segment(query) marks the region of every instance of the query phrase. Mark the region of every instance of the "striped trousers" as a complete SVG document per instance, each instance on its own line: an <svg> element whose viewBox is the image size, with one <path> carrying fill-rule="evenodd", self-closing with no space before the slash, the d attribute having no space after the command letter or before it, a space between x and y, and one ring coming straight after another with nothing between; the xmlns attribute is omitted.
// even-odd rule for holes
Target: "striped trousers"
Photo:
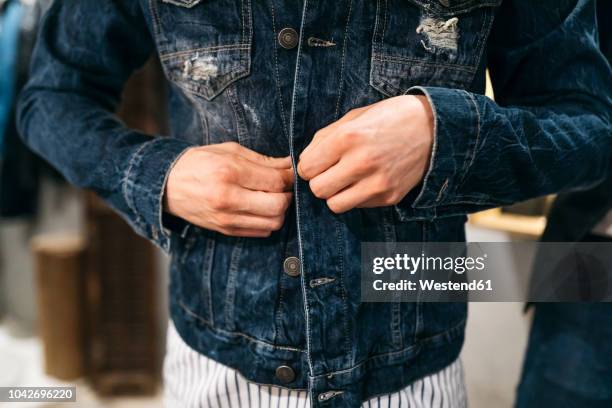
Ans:
<svg viewBox="0 0 612 408"><path fill-rule="evenodd" d="M310 394L305 390L292 390L270 385L260 385L247 380L236 371L200 354L191 348L182 340L170 321L168 331L166 356L164 362L164 393L165 407L170 408L306 408L310 406ZM441 371L416 381L405 388L392 394L373 398L363 403L362 408L466 408L467 404L462 366L460 360L456 361Z"/></svg>

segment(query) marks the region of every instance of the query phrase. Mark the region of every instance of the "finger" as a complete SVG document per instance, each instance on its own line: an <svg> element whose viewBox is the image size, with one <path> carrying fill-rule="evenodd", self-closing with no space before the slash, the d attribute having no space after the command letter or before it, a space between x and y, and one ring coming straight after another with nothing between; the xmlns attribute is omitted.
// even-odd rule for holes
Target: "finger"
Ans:
<svg viewBox="0 0 612 408"><path fill-rule="evenodd" d="M249 160L259 164L265 166L278 169L292 169L292 161L290 156L282 157L273 157L260 154L254 151L249 149L243 148L242 152L239 154Z"/></svg>
<svg viewBox="0 0 612 408"><path fill-rule="evenodd" d="M266 230L239 229L231 228L222 228L218 230L223 234L229 236L242 237L259 238L263 238L271 236L272 231Z"/></svg>
<svg viewBox="0 0 612 408"><path fill-rule="evenodd" d="M387 206L391 205L384 198L383 196L375 196L357 205L355 208L374 208Z"/></svg>
<svg viewBox="0 0 612 408"><path fill-rule="evenodd" d="M302 153L298 166L298 173L304 180L310 180L328 169L339 161L341 157L343 149L341 145L334 143L334 134L323 136L321 141L319 142L311 149Z"/></svg>
<svg viewBox="0 0 612 408"><path fill-rule="evenodd" d="M253 150L247 148L235 142L222 143L224 149L225 149L239 155L248 160L264 166L280 169L287 169L292 167L291 156L279 157L273 157L261 154Z"/></svg>
<svg viewBox="0 0 612 408"><path fill-rule="evenodd" d="M266 217L251 215L240 214L224 213L216 217L216 223L220 228L233 229L243 229L267 231L272 231L279 230L282 226L284 222L284 215L273 217Z"/></svg>
<svg viewBox="0 0 612 408"><path fill-rule="evenodd" d="M288 192L284 193L271 193L242 189L239 194L240 198L237 209L237 212L246 214L250 214L259 216L272 217L285 214L292 201L292 193Z"/></svg>
<svg viewBox="0 0 612 408"><path fill-rule="evenodd" d="M247 189L268 192L277 192L277 193L289 191L292 189L294 181L294 173L292 169L288 168L279 169L261 165L245 159L243 159L235 164L239 166L237 173L237 178L236 182L241 186Z"/></svg>
<svg viewBox="0 0 612 408"><path fill-rule="evenodd" d="M344 159L309 181L310 189L316 197L323 199L328 199L342 190L358 181L365 176L361 173L355 163Z"/></svg>
<svg viewBox="0 0 612 408"><path fill-rule="evenodd" d="M353 119L361 114L366 107L359 108L353 109L348 112L338 120L332 123L316 132L310 144L305 148L300 156L300 160L304 153L313 150L327 136L333 135L341 125Z"/></svg>
<svg viewBox="0 0 612 408"><path fill-rule="evenodd" d="M357 182L331 197L327 200L327 204L331 211L338 214L343 213L354 208L358 207L363 203L371 199L372 196L368 187L368 183L362 180Z"/></svg>

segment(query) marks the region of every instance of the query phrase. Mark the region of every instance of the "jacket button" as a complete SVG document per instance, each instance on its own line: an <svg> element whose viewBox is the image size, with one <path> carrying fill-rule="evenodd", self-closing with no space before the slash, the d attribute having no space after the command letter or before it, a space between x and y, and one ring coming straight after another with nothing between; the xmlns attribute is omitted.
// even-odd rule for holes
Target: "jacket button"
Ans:
<svg viewBox="0 0 612 408"><path fill-rule="evenodd" d="M299 276L301 272L300 262L298 258L296 257L289 257L284 260L283 268L285 273L290 276L295 277Z"/></svg>
<svg viewBox="0 0 612 408"><path fill-rule="evenodd" d="M279 381L283 383L283 384L287 384L293 382L295 379L295 373L293 369L291 367L282 365L284 366L280 366L276 369L275 374Z"/></svg>
<svg viewBox="0 0 612 408"><path fill-rule="evenodd" d="M295 29L291 28L284 28L279 32L278 39L280 46L286 49L291 49L297 46L298 42L298 34Z"/></svg>

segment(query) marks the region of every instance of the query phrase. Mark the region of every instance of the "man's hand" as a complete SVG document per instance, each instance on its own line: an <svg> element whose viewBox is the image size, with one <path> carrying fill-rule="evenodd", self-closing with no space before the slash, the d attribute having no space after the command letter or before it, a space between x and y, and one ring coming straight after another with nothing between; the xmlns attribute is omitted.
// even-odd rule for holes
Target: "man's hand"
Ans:
<svg viewBox="0 0 612 408"><path fill-rule="evenodd" d="M433 114L426 97L407 95L387 99L372 105L352 110L336 122L318 131L310 144L301 154L298 166L298 174L310 183L310 188L315 196L326 200L329 207L334 213L341 213L357 207L377 207L397 204L408 192L422 180L429 163L433 141Z"/></svg>
<svg viewBox="0 0 612 408"><path fill-rule="evenodd" d="M231 142L188 149L180 158L171 170L167 181L164 199L165 210L198 226L220 232L226 235L252 237L266 237L282 227L286 211L291 201L291 190L294 178L290 158L273 158L262 155Z"/></svg>

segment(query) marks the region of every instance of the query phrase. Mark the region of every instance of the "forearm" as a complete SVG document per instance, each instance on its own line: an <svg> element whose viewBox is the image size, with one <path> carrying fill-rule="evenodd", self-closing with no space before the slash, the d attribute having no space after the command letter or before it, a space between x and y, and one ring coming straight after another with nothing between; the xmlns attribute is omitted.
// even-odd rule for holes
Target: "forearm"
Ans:
<svg viewBox="0 0 612 408"><path fill-rule="evenodd" d="M161 199L164 181L173 162L189 145L185 142L169 138L157 138L126 128L114 115L125 82L132 72L143 64L152 51L152 45L137 4L106 0L55 2L44 19L33 56L31 77L19 100L18 123L21 136L30 147L53 165L73 184L95 191L123 216L140 233L152 239L165 249L168 245L167 233L161 226ZM95 26L88 18L99 18ZM80 15L88 21L79 21Z"/></svg>
<svg viewBox="0 0 612 408"><path fill-rule="evenodd" d="M411 205L414 216L450 216L512 203L547 194L588 187L604 179L609 171L610 151L612 147L612 134L609 115L610 107L604 102L589 98L590 109L583 108L579 98L547 104L540 108L526 107L501 107L487 97L462 91L438 88L423 88L418 90L428 95L435 112L435 142L429 169L424 179L423 186Z"/></svg>
<svg viewBox="0 0 612 408"><path fill-rule="evenodd" d="M612 149L612 72L597 43L594 2L590 0L562 0L534 2L526 0L506 0L501 6L489 41L488 60L496 100L462 90L441 88L414 88L408 92L427 94L435 114L435 142L429 170L424 178L422 188L411 192L398 209L404 218L425 218L458 215L516 202L547 194L586 188L603 180L610 171L610 153ZM550 18L534 18L546 15Z"/></svg>
<svg viewBox="0 0 612 408"><path fill-rule="evenodd" d="M95 102L76 94L40 89L32 85L27 88L20 99L20 132L28 145L60 171L70 183L82 188L93 190L115 209L139 232L163 247L167 245L166 239L167 233L161 226L161 199L165 178L173 163L190 144L176 139L153 137L127 128L109 111Z"/></svg>

